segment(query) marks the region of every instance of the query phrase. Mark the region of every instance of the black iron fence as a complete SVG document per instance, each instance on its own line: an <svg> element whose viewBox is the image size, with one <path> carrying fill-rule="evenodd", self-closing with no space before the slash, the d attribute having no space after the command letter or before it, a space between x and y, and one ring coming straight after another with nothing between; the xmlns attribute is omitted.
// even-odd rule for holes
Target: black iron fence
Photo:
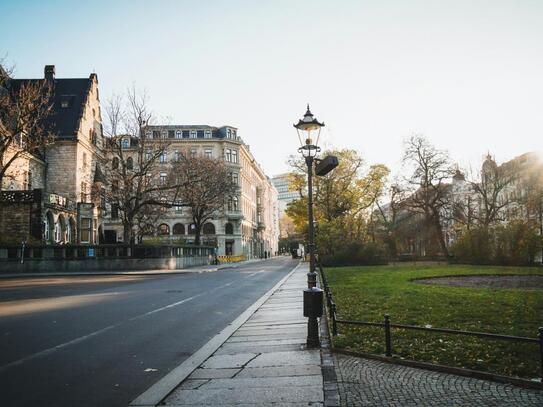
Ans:
<svg viewBox="0 0 543 407"><path fill-rule="evenodd" d="M458 335L513 342L539 344L540 376L543 383L543 327L539 328L537 338L495 334L491 333L467 331L444 328L423 327L411 325L391 323L391 319L389 315L384 315L383 322L373 322L346 320L338 318L337 313L337 306L334 301L332 292L328 284L327 277L321 264L318 264L319 272L326 299L327 306L329 314L329 318L332 322L332 335L337 337L339 324L348 325L377 327L384 328L385 356L392 357L393 353L393 344L392 329L400 329L421 331L435 333L441 333L454 335Z"/></svg>

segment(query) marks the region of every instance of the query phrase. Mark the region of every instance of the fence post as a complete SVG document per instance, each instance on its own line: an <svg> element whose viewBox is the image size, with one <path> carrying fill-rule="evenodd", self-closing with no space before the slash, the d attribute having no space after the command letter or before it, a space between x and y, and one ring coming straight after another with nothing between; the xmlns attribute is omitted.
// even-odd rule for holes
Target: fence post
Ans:
<svg viewBox="0 0 543 407"><path fill-rule="evenodd" d="M385 356L390 357L392 356L391 332L390 329L390 316L387 314L385 314L384 317L385 338Z"/></svg>
<svg viewBox="0 0 543 407"><path fill-rule="evenodd" d="M332 330L333 336L337 336L337 331L336 312L336 304L334 303L332 303L331 308L332 317L333 331Z"/></svg>
<svg viewBox="0 0 543 407"><path fill-rule="evenodd" d="M543 327L539 327L538 332L539 343L540 359L540 373L542 384L543 382Z"/></svg>

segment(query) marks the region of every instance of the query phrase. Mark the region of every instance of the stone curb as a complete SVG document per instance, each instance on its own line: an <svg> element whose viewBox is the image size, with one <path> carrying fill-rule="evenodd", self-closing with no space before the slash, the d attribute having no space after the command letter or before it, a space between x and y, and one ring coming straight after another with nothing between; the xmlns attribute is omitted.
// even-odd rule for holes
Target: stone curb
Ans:
<svg viewBox="0 0 543 407"><path fill-rule="evenodd" d="M222 270L239 268L241 265L248 264L260 261L264 261L264 259L254 259L241 262L233 263L227 263L220 265L206 268L201 266L197 266L193 268L170 270L153 270L131 271L121 272L123 271L97 271L75 272L50 272L18 273L4 273L0 272L0 279L5 278L55 277L68 276L80 276L103 275L140 275L144 276L149 275L169 275L191 273L197 273L214 272Z"/></svg>
<svg viewBox="0 0 543 407"><path fill-rule="evenodd" d="M159 404L163 400L186 378L206 360L238 329L268 300L292 274L297 270L301 263L299 263L273 287L253 304L222 331L220 332L180 365L174 369L131 402L129 407L153 407Z"/></svg>

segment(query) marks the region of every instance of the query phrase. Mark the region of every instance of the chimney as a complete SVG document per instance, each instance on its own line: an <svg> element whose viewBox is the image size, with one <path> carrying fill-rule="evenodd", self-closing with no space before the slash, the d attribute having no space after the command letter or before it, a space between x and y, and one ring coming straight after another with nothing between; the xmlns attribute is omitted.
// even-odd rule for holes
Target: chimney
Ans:
<svg viewBox="0 0 543 407"><path fill-rule="evenodd" d="M49 81L54 81L55 77L55 66L53 65L46 65L44 69L44 78Z"/></svg>

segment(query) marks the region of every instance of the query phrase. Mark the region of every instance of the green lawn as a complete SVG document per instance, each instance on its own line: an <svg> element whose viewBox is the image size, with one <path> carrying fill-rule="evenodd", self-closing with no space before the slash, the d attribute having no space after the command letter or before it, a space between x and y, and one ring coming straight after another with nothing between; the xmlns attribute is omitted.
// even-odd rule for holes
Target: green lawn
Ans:
<svg viewBox="0 0 543 407"><path fill-rule="evenodd" d="M415 325L468 330L520 336L537 337L537 328L543 325L543 290L474 288L426 285L413 282L415 278L454 275L493 274L543 274L543 268L429 265L402 265L390 266L329 268L325 270L337 305L338 318L376 322L382 322L384 313L391 315L391 322ZM528 378L540 377L538 344L510 342L452 335L392 329L393 353L405 358ZM339 348L372 353L384 354L384 330L380 328L338 325L339 334L334 340L334 345Z"/></svg>

